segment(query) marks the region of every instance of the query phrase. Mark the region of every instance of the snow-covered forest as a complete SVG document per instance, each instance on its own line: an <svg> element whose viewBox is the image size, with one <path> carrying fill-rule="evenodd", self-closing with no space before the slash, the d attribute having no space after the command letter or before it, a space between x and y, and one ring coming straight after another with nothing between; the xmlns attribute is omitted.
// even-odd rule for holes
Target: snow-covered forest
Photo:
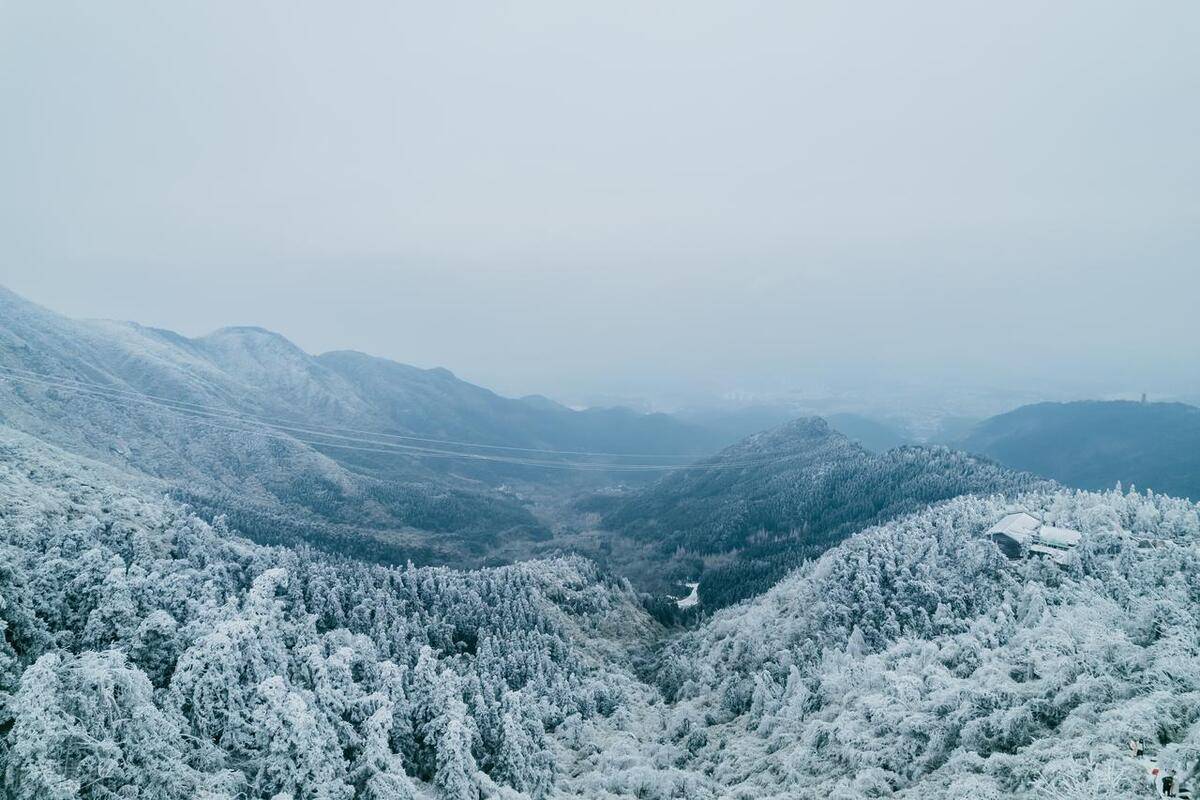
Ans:
<svg viewBox="0 0 1200 800"><path fill-rule="evenodd" d="M374 566L310 551L252 545L219 519L213 523L103 467L6 431L0 445L0 608L0 754L5 795L15 798L533 798L1129 797L1148 788L1142 766L1127 750L1128 739L1142 739L1183 777L1200 755L1200 519L1196 505L1151 494L1043 491L1016 498L961 497L854 536L796 571L763 596L722 611L687 631L665 629L648 614L638 592L581 558L562 558L478 571ZM982 533L1004 513L1019 506L1085 534L1068 568L1038 559L1009 561Z"/></svg>
<svg viewBox="0 0 1200 800"><path fill-rule="evenodd" d="M0 560L0 800L1200 800L1200 224L1199 2L802 3L326 2L0 2Z"/></svg>
<svg viewBox="0 0 1200 800"><path fill-rule="evenodd" d="M653 639L655 628L627 584L607 581L585 560L565 559L476 572L368 566L298 551L258 546L234 536L220 520L212 527L173 502L121 490L110 470L80 465L14 434L3 441L0 463L3 649L0 653L0 714L6 791L14 798L195 797L404 798L425 784L442 798L468 797L501 786L534 798L548 795L560 767L550 735L614 713L645 689L631 681L625 637L638 646Z"/></svg>
<svg viewBox="0 0 1200 800"><path fill-rule="evenodd" d="M699 596L712 609L763 593L795 567L820 555L852 533L943 500L970 493L1011 493L1048 485L1046 480L1008 469L993 462L941 447L905 446L874 454L832 429L824 419L811 416L745 438L703 463L714 468L670 473L660 481L615 503L604 517L605 526L622 535L652 543L657 553L647 560L656 570L666 557L699 563L690 570L700 576Z"/></svg>

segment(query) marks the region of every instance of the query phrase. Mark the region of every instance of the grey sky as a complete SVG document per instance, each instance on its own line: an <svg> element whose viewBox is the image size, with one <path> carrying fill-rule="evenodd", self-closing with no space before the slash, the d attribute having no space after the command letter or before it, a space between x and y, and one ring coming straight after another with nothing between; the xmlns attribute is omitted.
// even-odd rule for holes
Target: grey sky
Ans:
<svg viewBox="0 0 1200 800"><path fill-rule="evenodd" d="M312 351L351 347L422 365L441 365L505 392L581 397L608 391L649 396L794 387L835 375L869 384L876 370L928 380L1200 392L1200 50L1200 5L1193 2L683 3L0 2L0 283L68 315L130 318L195 335L225 324L254 323L277 329Z"/></svg>

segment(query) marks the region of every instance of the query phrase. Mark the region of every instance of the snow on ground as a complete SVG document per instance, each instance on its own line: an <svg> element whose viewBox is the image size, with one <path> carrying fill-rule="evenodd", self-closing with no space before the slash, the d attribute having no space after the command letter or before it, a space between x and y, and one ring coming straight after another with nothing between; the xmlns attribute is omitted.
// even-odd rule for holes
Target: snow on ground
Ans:
<svg viewBox="0 0 1200 800"><path fill-rule="evenodd" d="M690 608L699 604L698 590L699 582L688 582L683 585L689 586L690 592L686 597L676 600L677 608L684 609Z"/></svg>

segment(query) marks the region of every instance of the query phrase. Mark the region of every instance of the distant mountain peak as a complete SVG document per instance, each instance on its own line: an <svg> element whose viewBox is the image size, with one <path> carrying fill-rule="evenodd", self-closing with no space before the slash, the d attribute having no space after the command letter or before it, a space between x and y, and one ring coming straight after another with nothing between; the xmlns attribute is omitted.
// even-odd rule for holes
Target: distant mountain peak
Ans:
<svg viewBox="0 0 1200 800"><path fill-rule="evenodd" d="M327 351L315 357L320 361L335 364L352 364L358 366L371 366L412 372L435 376L456 381L460 380L452 371L444 367L423 368L381 356L374 355L353 349L343 349Z"/></svg>
<svg viewBox="0 0 1200 800"><path fill-rule="evenodd" d="M856 444L834 429L820 416L799 418L770 429L752 434L727 448L717 455L714 461L749 454L786 456L809 451L815 446L829 444L843 444L848 447L859 448Z"/></svg>
<svg viewBox="0 0 1200 800"><path fill-rule="evenodd" d="M299 366L307 371L317 367L316 359L282 334L257 326L232 326L221 328L194 341L211 357L227 366L241 363L244 370L248 365L244 363L247 359L253 363L269 363L271 368L276 371L284 365L291 365L292 370Z"/></svg>
<svg viewBox="0 0 1200 800"><path fill-rule="evenodd" d="M546 410L561 411L569 411L569 408L541 394L531 394L520 397L520 401L533 407Z"/></svg>
<svg viewBox="0 0 1200 800"><path fill-rule="evenodd" d="M829 423L822 417L817 416L802 417L757 435L778 438L783 438L796 436L813 437L821 437L831 435L840 435L830 427Z"/></svg>
<svg viewBox="0 0 1200 800"><path fill-rule="evenodd" d="M252 341L262 340L285 344L297 350L301 349L286 337L279 333L259 326L247 325L238 325L222 327L200 338L204 341L214 341L236 339L240 339Z"/></svg>

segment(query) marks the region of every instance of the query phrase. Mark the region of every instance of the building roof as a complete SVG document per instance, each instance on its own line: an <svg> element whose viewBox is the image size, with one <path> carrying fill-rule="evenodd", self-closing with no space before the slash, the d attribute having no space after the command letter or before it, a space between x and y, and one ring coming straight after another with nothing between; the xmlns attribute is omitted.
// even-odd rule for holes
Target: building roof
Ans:
<svg viewBox="0 0 1200 800"><path fill-rule="evenodd" d="M990 537L1002 536L1028 548L1030 552L1053 556L1058 563L1063 563L1068 551L1078 545L1082 538L1082 534L1075 530L1042 524L1041 520L1026 512L1017 512L1004 517L987 532Z"/></svg>
<svg viewBox="0 0 1200 800"><path fill-rule="evenodd" d="M1054 526L1042 525L1037 533L1037 538L1042 543L1062 547L1073 547L1079 544L1083 536L1079 531Z"/></svg>
<svg viewBox="0 0 1200 800"><path fill-rule="evenodd" d="M1048 557L1060 564L1068 564L1071 557L1070 551L1040 544L1031 544L1028 549L1030 553L1033 553Z"/></svg>
<svg viewBox="0 0 1200 800"><path fill-rule="evenodd" d="M1039 519L1025 512L1019 512L1005 516L988 531L988 535L1001 534L1006 534L1018 541L1022 541L1036 533L1042 524Z"/></svg>

